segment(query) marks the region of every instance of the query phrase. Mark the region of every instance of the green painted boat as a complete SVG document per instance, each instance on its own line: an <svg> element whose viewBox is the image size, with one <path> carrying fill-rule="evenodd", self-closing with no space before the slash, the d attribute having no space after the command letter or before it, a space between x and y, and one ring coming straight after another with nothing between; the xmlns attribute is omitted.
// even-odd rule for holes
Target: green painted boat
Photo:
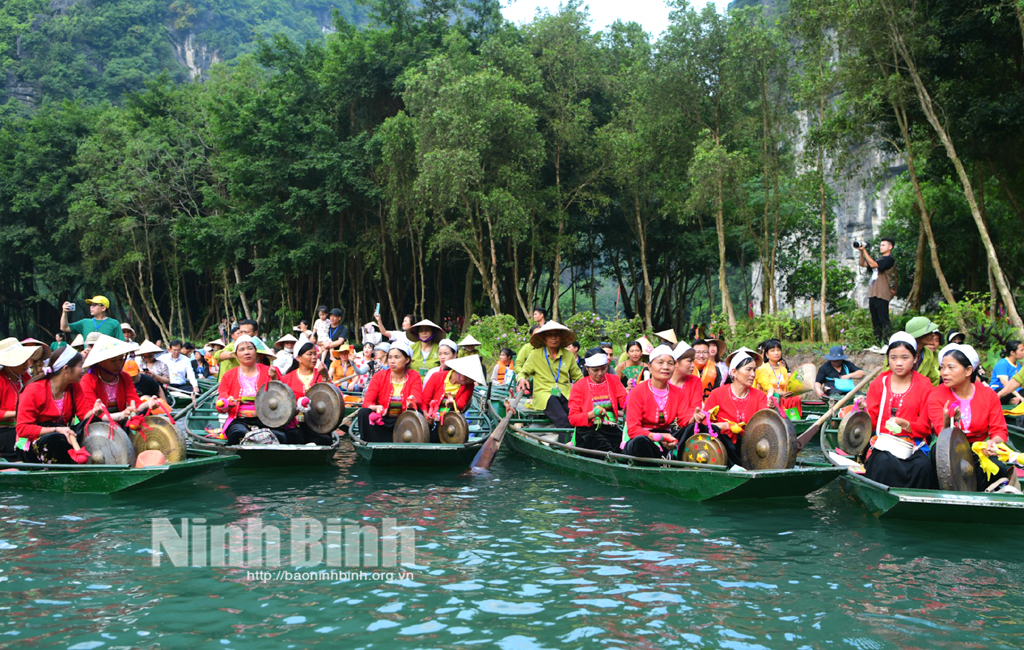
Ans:
<svg viewBox="0 0 1024 650"><path fill-rule="evenodd" d="M850 470L842 476L839 483L843 491L855 498L871 513L881 518L938 522L1024 525L1024 496L1016 495L895 488L874 481ZM823 453L826 459L833 462L826 452L837 447L839 434L835 428L823 430ZM1009 426L1010 445L1018 450L1024 446L1024 430L1015 426Z"/></svg>
<svg viewBox="0 0 1024 650"><path fill-rule="evenodd" d="M554 427L541 411L520 410L511 420L506 439L511 450L563 471L596 479L607 483L669 494L694 501L731 500L770 498L803 497L823 487L843 474L843 470L822 462L815 456L805 462L803 456L798 457L798 466L794 469L751 471L675 461L658 461L642 460L622 454L611 454L577 448L558 442L559 437L567 441L573 430ZM505 417L506 412L504 404L508 391L493 388L489 400L495 418ZM805 424L803 431L818 419L820 414Z"/></svg>
<svg viewBox="0 0 1024 650"><path fill-rule="evenodd" d="M692 501L714 501L794 497L803 497L823 487L843 474L845 470L821 465L782 470L748 471L673 461L641 460L629 456L574 448L548 439L552 434L544 435L514 423L507 432L506 441L513 451L565 472L596 479L606 483L668 494Z"/></svg>
<svg viewBox="0 0 1024 650"><path fill-rule="evenodd" d="M340 445L340 439L336 434L332 445L237 445L229 446L222 440L207 437L207 428L219 430L222 423L221 416L215 409L217 390L215 385L195 401L174 415L183 428L192 448L214 453L220 455L236 457L238 461L232 469L262 469L319 466L325 466L331 463Z"/></svg>
<svg viewBox="0 0 1024 650"><path fill-rule="evenodd" d="M25 490L93 494L108 494L168 487L176 484L186 488L195 477L227 467L236 462L237 458L202 450L190 449L184 462L145 468L133 468L127 465L69 465L37 464L0 462L0 490L15 491Z"/></svg>
<svg viewBox="0 0 1024 650"><path fill-rule="evenodd" d="M373 466L433 467L444 466L467 466L473 459L493 429L493 422L488 413L485 394L481 392L475 392L471 407L465 414L469 427L469 440L463 444L423 443L365 442L359 435L357 421L352 424L349 433L354 449L361 459Z"/></svg>

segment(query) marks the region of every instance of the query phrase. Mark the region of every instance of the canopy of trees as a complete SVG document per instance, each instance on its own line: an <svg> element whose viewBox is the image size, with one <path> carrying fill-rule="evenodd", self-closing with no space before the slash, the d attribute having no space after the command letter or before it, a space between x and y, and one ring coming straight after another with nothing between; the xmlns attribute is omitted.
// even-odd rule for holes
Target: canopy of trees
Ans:
<svg viewBox="0 0 1024 650"><path fill-rule="evenodd" d="M615 285L619 311L650 324L678 327L713 310L735 321L755 302L765 311L783 310L794 298L813 297L824 313L846 308L850 274L835 265L833 174L868 145L906 163L882 234L896 234L902 251L901 290L915 307L988 287L1016 318L1013 293L1024 274L1024 176L1017 96L1024 92L1024 21L1017 1L792 0L785 16L769 16L756 6L722 14L676 2L669 29L655 41L633 22L595 32L576 3L520 27L502 21L497 0L377 0L364 30L336 13L336 33L302 42L300 29L266 36L249 53L213 68L209 81L192 84L171 73L146 77L141 89L109 103L68 90L23 116L8 110L0 128L0 269L0 326L19 332L52 332L62 300L102 291L117 302L119 313L152 337L199 333L226 314L248 315L276 329L321 303L344 306L349 322L366 323L378 301L386 321L398 323L406 311L440 321L496 312L526 319L534 304L597 311L603 285ZM762 268L761 291L752 296L751 268Z"/></svg>

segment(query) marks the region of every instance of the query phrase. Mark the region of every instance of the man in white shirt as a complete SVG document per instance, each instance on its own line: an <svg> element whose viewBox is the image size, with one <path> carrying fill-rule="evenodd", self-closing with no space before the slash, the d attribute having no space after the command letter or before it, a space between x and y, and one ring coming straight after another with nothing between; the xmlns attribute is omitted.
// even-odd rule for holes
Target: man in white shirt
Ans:
<svg viewBox="0 0 1024 650"><path fill-rule="evenodd" d="M168 348L168 352L157 358L166 364L170 377L169 388L188 393L198 394L199 390L198 383L193 369L191 360L181 354L182 346L182 340L172 340Z"/></svg>

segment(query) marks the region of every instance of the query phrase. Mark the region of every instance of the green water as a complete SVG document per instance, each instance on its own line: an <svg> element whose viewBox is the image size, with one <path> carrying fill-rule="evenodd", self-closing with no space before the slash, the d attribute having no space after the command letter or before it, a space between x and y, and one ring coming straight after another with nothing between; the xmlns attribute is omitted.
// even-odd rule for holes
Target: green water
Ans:
<svg viewBox="0 0 1024 650"><path fill-rule="evenodd" d="M562 475L502 451L489 479L465 481L455 474L369 469L343 450L336 469L286 474L224 473L205 478L191 492L110 497L11 493L0 497L0 647L143 648L303 648L313 646L355 648L631 648L636 647L805 648L1020 648L1024 639L1023 561L1017 529L878 522L832 486L803 501L700 505ZM417 555L413 578L391 583L376 581L252 582L245 569L152 567L150 517L205 518L211 523L231 523L255 515L270 523L298 516L351 518L375 523L388 516L417 529Z"/></svg>

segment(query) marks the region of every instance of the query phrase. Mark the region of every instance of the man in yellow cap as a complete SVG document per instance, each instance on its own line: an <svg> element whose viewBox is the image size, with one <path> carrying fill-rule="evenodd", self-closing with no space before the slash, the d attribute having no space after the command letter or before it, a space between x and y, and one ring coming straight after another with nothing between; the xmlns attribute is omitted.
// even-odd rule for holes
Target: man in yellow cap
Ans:
<svg viewBox="0 0 1024 650"><path fill-rule="evenodd" d="M91 318L83 319L69 324L69 314L73 305L68 302L63 303L60 325L60 329L65 332L73 332L85 337L94 332L108 335L121 341L125 340L120 323L114 319L108 318L107 314L110 305L109 300L104 296L98 295L85 301L89 306Z"/></svg>

